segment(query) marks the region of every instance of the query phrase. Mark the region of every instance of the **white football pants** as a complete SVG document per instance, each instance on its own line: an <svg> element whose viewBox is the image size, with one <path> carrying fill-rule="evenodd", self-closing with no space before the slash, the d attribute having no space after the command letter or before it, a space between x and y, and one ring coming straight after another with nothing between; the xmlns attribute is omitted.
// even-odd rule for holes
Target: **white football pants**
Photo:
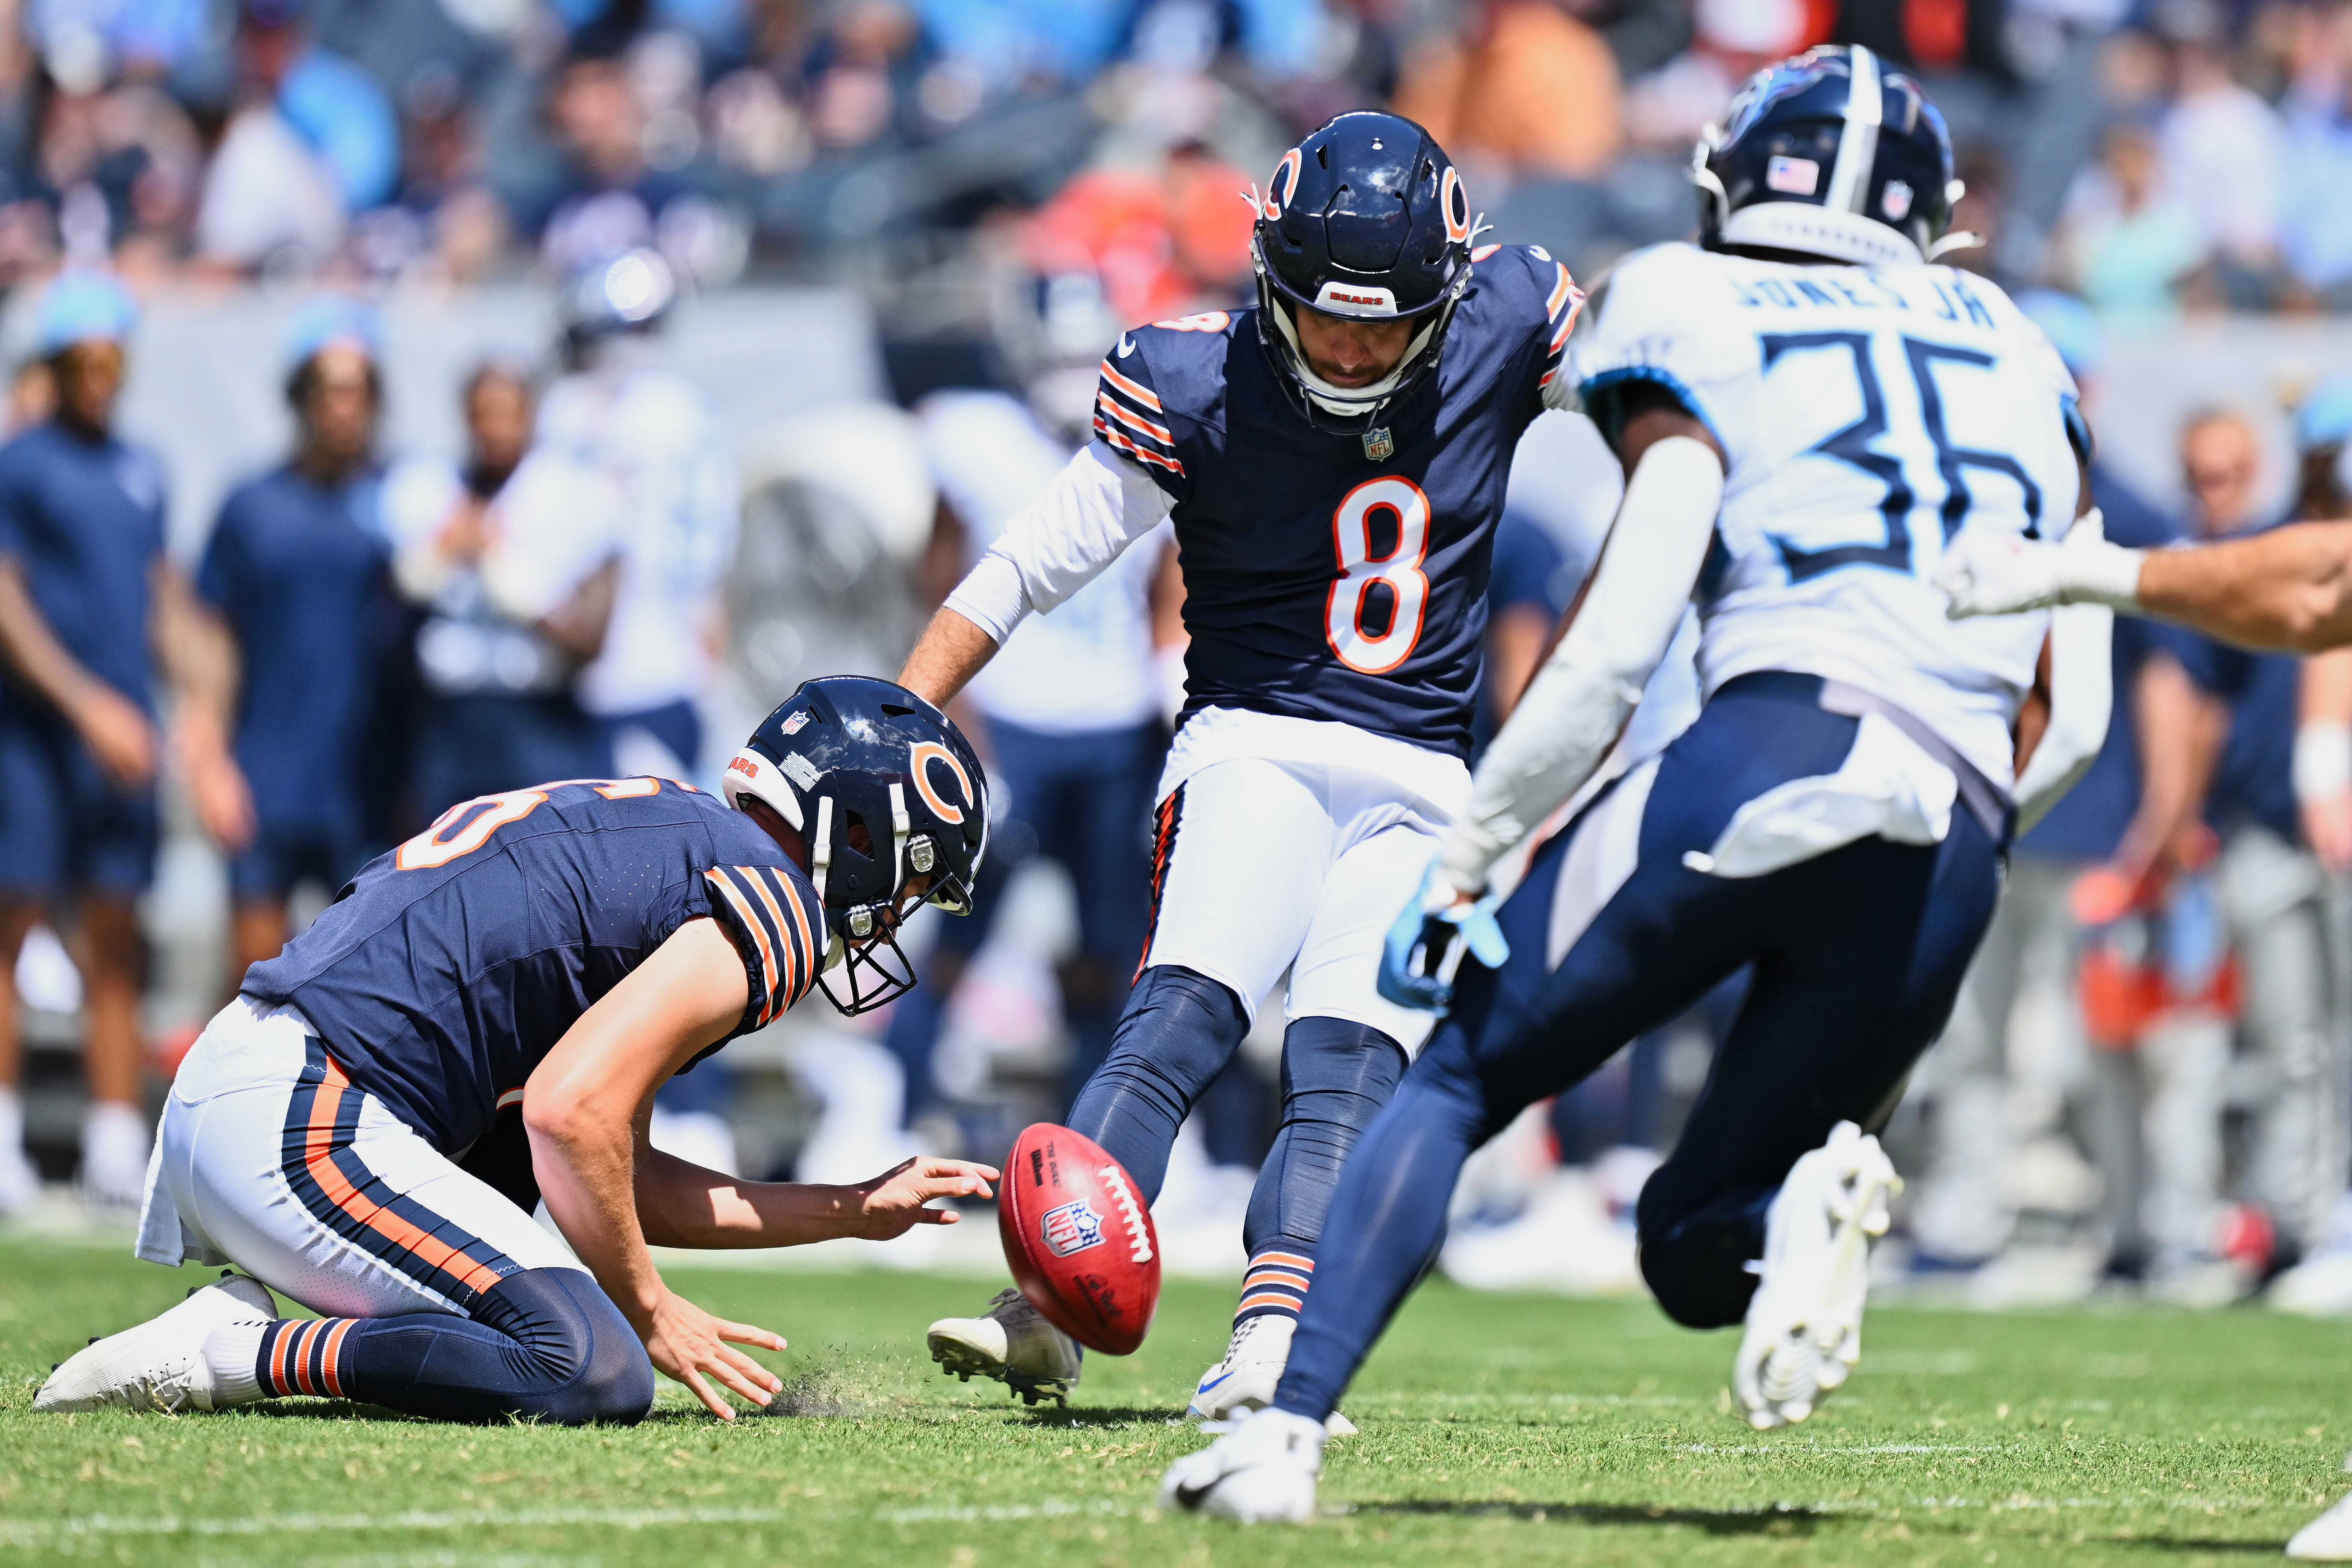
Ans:
<svg viewBox="0 0 2352 1568"><path fill-rule="evenodd" d="M1286 1017L1334 1016L1378 1028L1411 1053L1417 1052L1434 1022L1433 1015L1391 1005L1375 991L1384 934L1419 886L1444 825L1417 795L1376 773L1336 765L1236 757L1195 771L1160 804L1155 837L1153 912L1141 966L1178 964L1225 984L1240 998L1253 1023L1266 995L1288 970Z"/></svg>

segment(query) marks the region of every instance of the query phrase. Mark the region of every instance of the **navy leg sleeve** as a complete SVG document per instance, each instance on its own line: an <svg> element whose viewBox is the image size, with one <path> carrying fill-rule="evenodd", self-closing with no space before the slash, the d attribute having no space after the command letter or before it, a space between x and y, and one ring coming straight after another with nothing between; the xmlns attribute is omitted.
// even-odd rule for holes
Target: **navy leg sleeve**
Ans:
<svg viewBox="0 0 2352 1568"><path fill-rule="evenodd" d="M1870 838L1781 874L1791 882L1789 914L1808 938L1759 956L1748 996L1674 1152L1645 1186L1637 1207L1641 1268L1664 1310L1680 1324L1701 1329L1741 1321L1758 1281L1746 1264L1763 1255L1766 1210L1791 1166L1843 1120L1874 1131L1912 1066L1943 1027L1998 896L1997 849L1973 817L1958 811L1943 845L1919 847ZM1851 900L1855 886L1872 888L1874 898Z"/></svg>
<svg viewBox="0 0 2352 1568"><path fill-rule="evenodd" d="M1251 1260L1235 1321L1267 1312L1297 1313L1306 1278L1311 1274L1333 1193L1349 1152L1395 1090L1408 1062L1402 1048L1381 1030L1331 1016L1294 1020L1286 1031L1282 1066L1282 1119L1270 1151L1261 1165L1245 1219L1244 1240Z"/></svg>
<svg viewBox="0 0 2352 1568"><path fill-rule="evenodd" d="M342 1395L429 1418L470 1422L518 1417L570 1426L595 1423L635 1424L650 1410L655 1392L653 1366L635 1331L589 1274L576 1269L550 1268L511 1273L478 1297L469 1319L428 1312L385 1318L279 1321L264 1333L256 1375L265 1394Z"/></svg>
<svg viewBox="0 0 2352 1568"><path fill-rule="evenodd" d="M1147 970L1130 994L1117 1029L1109 1057L1083 1089L1070 1113L1069 1127L1097 1143L1124 1167L1146 1204L1156 1200L1165 1176L1168 1157L1182 1121L1202 1091L1231 1059L1249 1026L1241 1002L1226 986L1180 965L1156 965Z"/></svg>

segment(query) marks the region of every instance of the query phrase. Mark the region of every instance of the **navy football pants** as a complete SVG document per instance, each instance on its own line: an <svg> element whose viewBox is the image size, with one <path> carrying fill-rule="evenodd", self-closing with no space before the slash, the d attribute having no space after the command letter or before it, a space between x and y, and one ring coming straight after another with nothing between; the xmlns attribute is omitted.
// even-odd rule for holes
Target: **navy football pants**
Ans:
<svg viewBox="0 0 2352 1568"><path fill-rule="evenodd" d="M1326 1415L1443 1242L1448 1204L1463 1163L1528 1105L1580 1081L1634 1037L1668 1020L1745 963L1754 966L1748 995L1675 1152L1646 1184L1637 1209L1643 1272L1669 1316L1691 1328L1739 1321L1757 1281L1746 1266L1762 1254L1766 1208L1791 1165L1843 1119L1873 1127L1885 1115L1915 1060L1941 1029L1998 896L2000 845L1957 803L1944 843L1914 847L1870 837L1759 879L1726 879L1685 868L1685 853L1707 851L1740 805L1789 780L1836 772L1852 745L1859 721L1819 710L1814 680L1767 675L1727 685L1662 759L1641 816L1634 868L1552 970L1545 964L1559 880L1575 839L1601 814L1598 805L1543 849L1500 915L1513 956L1498 973L1465 968L1455 1004L1342 1172L1320 1247L1321 1264L1275 1403L1313 1419Z"/></svg>

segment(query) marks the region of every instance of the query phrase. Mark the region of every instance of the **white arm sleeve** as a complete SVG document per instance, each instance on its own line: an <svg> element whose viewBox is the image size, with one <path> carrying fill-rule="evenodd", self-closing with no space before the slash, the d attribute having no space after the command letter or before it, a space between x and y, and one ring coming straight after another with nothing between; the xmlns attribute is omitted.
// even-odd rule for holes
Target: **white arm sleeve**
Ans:
<svg viewBox="0 0 2352 1568"><path fill-rule="evenodd" d="M2031 830L2085 773L2105 744L2113 703L2111 641L2115 612L2100 605L2073 605L2051 612L2051 711L2044 732L2015 785L2018 836Z"/></svg>
<svg viewBox="0 0 2352 1568"><path fill-rule="evenodd" d="M1467 809L1443 839L1438 859L1450 884L1466 895L1484 891L1491 867L1586 781L1605 758L1676 631L1711 539L1726 479L1720 459L1713 449L1696 438L1674 436L1646 450L1629 481L1612 532L1577 617L1484 755Z"/></svg>
<svg viewBox="0 0 2352 1568"><path fill-rule="evenodd" d="M1146 535L1169 516L1173 501L1143 472L1097 439L1076 456L1034 503L1012 518L998 539L947 599L944 605L982 628L1001 647L1028 613L1050 611L1098 575L1131 543Z"/></svg>

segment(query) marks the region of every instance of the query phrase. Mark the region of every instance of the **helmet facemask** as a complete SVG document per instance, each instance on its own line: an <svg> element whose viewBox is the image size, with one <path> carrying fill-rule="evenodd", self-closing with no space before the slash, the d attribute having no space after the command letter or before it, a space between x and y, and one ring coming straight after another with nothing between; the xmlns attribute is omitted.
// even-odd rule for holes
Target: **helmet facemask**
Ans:
<svg viewBox="0 0 2352 1568"><path fill-rule="evenodd" d="M971 889L946 863L930 834L914 832L905 803L905 785L894 781L888 786L892 815L892 893L887 898L825 911L835 937L816 983L838 1011L849 1016L877 1008L913 989L918 983L913 962L899 944L898 934L915 910L928 903L953 914L969 914L973 903ZM810 837L812 881L822 904L838 857L845 854L870 860L855 841L871 831L853 812L837 835L834 830L835 797L828 794L816 800L816 831ZM830 976L839 973L848 995L836 991ZM973 863L975 871L986 847L984 829L982 847Z"/></svg>

